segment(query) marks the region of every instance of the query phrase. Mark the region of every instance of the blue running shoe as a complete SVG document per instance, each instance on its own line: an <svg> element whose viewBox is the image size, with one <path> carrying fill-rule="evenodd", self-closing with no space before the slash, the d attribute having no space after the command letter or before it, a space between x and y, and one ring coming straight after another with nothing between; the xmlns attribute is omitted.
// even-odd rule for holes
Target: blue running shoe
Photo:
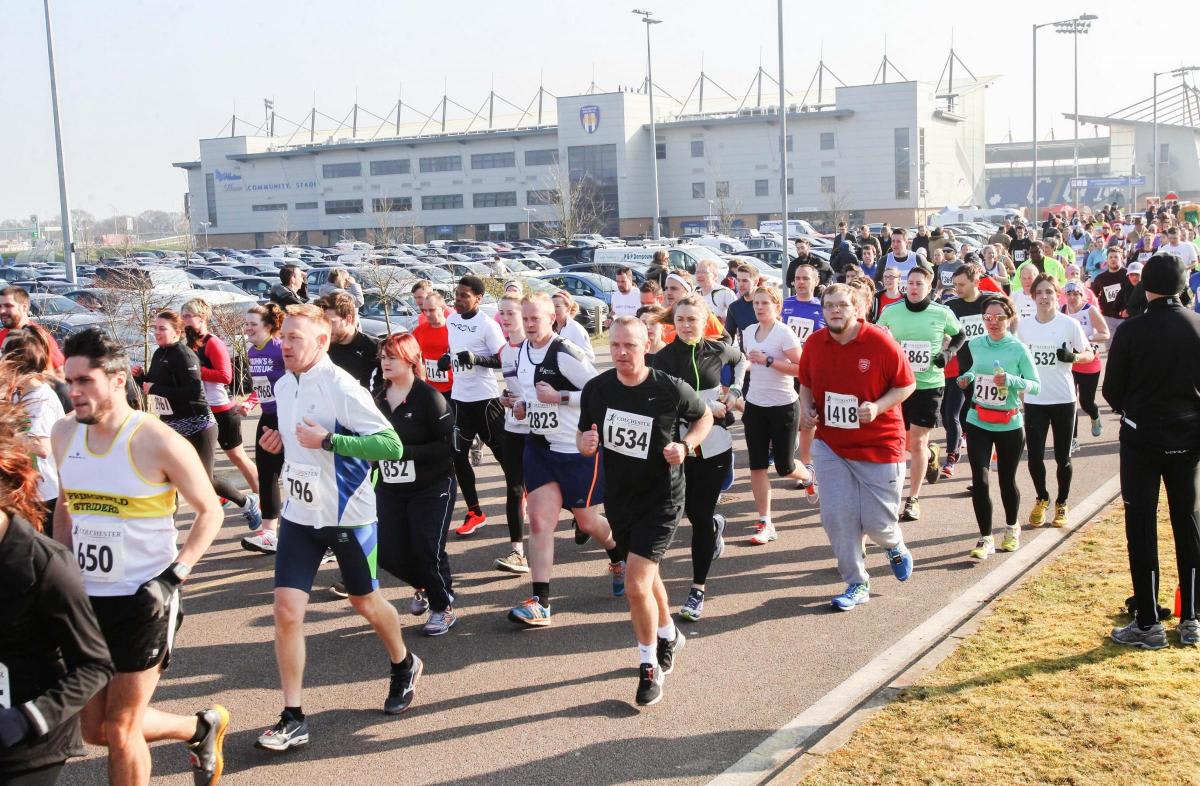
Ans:
<svg viewBox="0 0 1200 786"><path fill-rule="evenodd" d="M260 506L258 494L252 493L247 493L245 503L243 507L243 515L246 521L248 528L252 531L258 531L261 527L263 519Z"/></svg>
<svg viewBox="0 0 1200 786"><path fill-rule="evenodd" d="M509 610L508 619L515 623L533 627L542 627L551 625L551 610L547 607L542 605L539 597L535 596L528 599L521 604Z"/></svg>
<svg viewBox="0 0 1200 786"><path fill-rule="evenodd" d="M609 569L612 575L612 595L617 598L625 596L625 576L626 562L623 560L619 562L609 564Z"/></svg>
<svg viewBox="0 0 1200 786"><path fill-rule="evenodd" d="M901 582L905 581L911 576L913 568L913 561L911 553L902 542L893 548L887 551L887 556L893 572L896 578Z"/></svg>
<svg viewBox="0 0 1200 786"><path fill-rule="evenodd" d="M869 583L852 583L847 586L846 591L840 595L832 599L831 604L833 608L842 611L847 611L852 610L855 606L869 603L870 593Z"/></svg>

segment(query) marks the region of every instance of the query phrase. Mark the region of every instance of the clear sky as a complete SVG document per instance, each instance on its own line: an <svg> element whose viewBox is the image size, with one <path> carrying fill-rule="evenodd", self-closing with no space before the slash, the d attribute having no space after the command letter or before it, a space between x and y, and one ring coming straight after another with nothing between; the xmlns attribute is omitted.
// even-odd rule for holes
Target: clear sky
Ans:
<svg viewBox="0 0 1200 786"><path fill-rule="evenodd" d="M654 28L655 82L678 97L686 94L704 62L706 72L733 93L745 91L761 58L769 73L776 73L776 3L772 0L506 0L296 2L288 0L51 0L71 204L102 216L150 209L181 210L186 177L170 163L197 157L197 139L217 135L235 108L242 118L262 118L262 98L273 97L279 113L299 121L315 100L327 114L342 115L355 101L382 115L393 105L402 82L405 102L432 112L446 82L451 98L478 107L494 82L496 92L523 106L534 94L541 72L548 90L559 96L585 92L593 77L604 90L642 82L645 64L644 29L630 9L647 4L664 22ZM1184 64L1195 50L1200 4L1180 2L1130 19L1128 2L1063 3L859 0L828 4L785 0L785 58L789 91L803 93L823 47L826 64L848 84L871 83L882 55L886 33L890 58L909 79L937 81L951 44L976 76L999 75L987 99L987 141L1030 138L1031 25L1093 12L1101 17L1080 41L1080 112L1103 115L1150 95L1152 73ZM41 0L3 0L4 32L0 68L0 218L59 213ZM1039 33L1039 137L1070 138L1072 51L1070 38L1047 28Z"/></svg>

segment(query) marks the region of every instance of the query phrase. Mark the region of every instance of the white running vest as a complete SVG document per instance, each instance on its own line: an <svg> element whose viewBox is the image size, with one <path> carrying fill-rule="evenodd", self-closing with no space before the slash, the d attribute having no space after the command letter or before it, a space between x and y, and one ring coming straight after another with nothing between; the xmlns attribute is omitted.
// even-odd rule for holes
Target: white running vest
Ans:
<svg viewBox="0 0 1200 786"><path fill-rule="evenodd" d="M140 585L159 574L175 560L178 552L174 520L176 490L169 483L150 483L140 475L132 460L129 441L150 415L133 411L120 428L109 449L101 455L90 450L87 443L88 426L77 424L59 468L63 485L61 503L66 500L72 523L72 546L88 596L122 596L135 594Z"/></svg>

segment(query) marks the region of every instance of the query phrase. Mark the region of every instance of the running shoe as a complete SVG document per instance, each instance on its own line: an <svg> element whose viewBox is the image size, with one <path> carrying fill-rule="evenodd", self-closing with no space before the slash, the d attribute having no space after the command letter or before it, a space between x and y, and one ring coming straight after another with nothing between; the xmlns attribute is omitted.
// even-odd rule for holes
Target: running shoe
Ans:
<svg viewBox="0 0 1200 786"><path fill-rule="evenodd" d="M756 545L765 545L772 541L777 540L777 533L773 524L761 519L756 523L756 532L750 539L751 544Z"/></svg>
<svg viewBox="0 0 1200 786"><path fill-rule="evenodd" d="M1177 629L1179 640L1181 646L1195 647L1200 645L1200 623L1195 619L1181 621Z"/></svg>
<svg viewBox="0 0 1200 786"><path fill-rule="evenodd" d="M427 636L438 636L446 634L457 622L457 617L452 607L447 607L446 610L438 612L436 611L431 614L429 619L422 629L422 633Z"/></svg>
<svg viewBox="0 0 1200 786"><path fill-rule="evenodd" d="M494 568L499 571L514 574L528 574L530 571L527 560L524 554L514 549L505 557L499 558L494 561Z"/></svg>
<svg viewBox="0 0 1200 786"><path fill-rule="evenodd" d="M920 507L919 500L914 497L907 497L899 517L900 521L909 522L920 520Z"/></svg>
<svg viewBox="0 0 1200 786"><path fill-rule="evenodd" d="M940 478L940 449L938 445L931 442L929 445L929 456L925 476L926 483L935 484Z"/></svg>
<svg viewBox="0 0 1200 786"><path fill-rule="evenodd" d="M985 560L990 556L995 554L996 550L994 544L994 540L992 536L981 537L977 542L976 545L969 553L970 557L977 560Z"/></svg>
<svg viewBox="0 0 1200 786"><path fill-rule="evenodd" d="M487 520L486 516L481 512L468 511L463 524L454 531L460 537L467 537L473 534L480 528L486 524Z"/></svg>
<svg viewBox="0 0 1200 786"><path fill-rule="evenodd" d="M639 668L639 681L636 696L636 705L641 706L648 706L658 703L663 697L663 675L661 669L654 664L648 664L642 663Z"/></svg>
<svg viewBox="0 0 1200 786"><path fill-rule="evenodd" d="M1091 433L1093 437L1100 437L1103 431L1103 424L1100 418L1091 418Z"/></svg>
<svg viewBox="0 0 1200 786"><path fill-rule="evenodd" d="M948 453L945 462L941 468L940 475L941 479L949 479L953 477L956 465L958 461L959 457L957 453Z"/></svg>
<svg viewBox="0 0 1200 786"><path fill-rule="evenodd" d="M590 538L590 535L579 528L578 522L573 517L572 522L574 533L574 541L577 546L581 546L587 543Z"/></svg>
<svg viewBox="0 0 1200 786"><path fill-rule="evenodd" d="M1069 449L1069 456L1073 456L1080 450L1080 445L1077 438L1072 438L1071 443Z"/></svg>
<svg viewBox="0 0 1200 786"><path fill-rule="evenodd" d="M858 605L869 603L870 593L869 581L865 583L851 583L843 593L833 598L830 605L835 609L841 611L850 611Z"/></svg>
<svg viewBox="0 0 1200 786"><path fill-rule="evenodd" d="M806 493L803 500L810 506L817 506L819 503L819 494L818 485L815 474L815 467L811 464L804 464L805 467L810 477L809 483L803 487Z"/></svg>
<svg viewBox="0 0 1200 786"><path fill-rule="evenodd" d="M625 596L625 578L626 562L623 560L616 563L610 563L608 568L611 574L613 596L619 598Z"/></svg>
<svg viewBox="0 0 1200 786"><path fill-rule="evenodd" d="M721 514L713 514L713 520L715 529L715 533L713 555L713 561L721 557L725 548L724 534L727 522L725 516Z"/></svg>
<svg viewBox="0 0 1200 786"><path fill-rule="evenodd" d="M243 549L247 551L265 554L274 554L277 550L277 535L275 531L271 530L260 529L259 531L252 534L241 539L241 545Z"/></svg>
<svg viewBox="0 0 1200 786"><path fill-rule="evenodd" d="M996 451L993 450L989 466L990 471L994 472L998 471L998 457Z"/></svg>
<svg viewBox="0 0 1200 786"><path fill-rule="evenodd" d="M297 721L289 711L284 710L281 714L278 722L259 736L256 742L256 747L274 751L284 751L290 748L303 746L308 744L310 740L307 719Z"/></svg>
<svg viewBox="0 0 1200 786"><path fill-rule="evenodd" d="M337 560L336 556L332 550L332 549L327 548L320 561L320 565L324 565L336 562Z"/></svg>
<svg viewBox="0 0 1200 786"><path fill-rule="evenodd" d="M1004 552L1014 552L1018 550L1020 545L1020 527L1006 527L1005 531L1005 535L998 550Z"/></svg>
<svg viewBox="0 0 1200 786"><path fill-rule="evenodd" d="M662 671L663 676L671 674L675 665L675 659L686 644L686 638L682 632L677 629L674 640L669 640L662 638L657 638L657 661Z"/></svg>
<svg viewBox="0 0 1200 786"><path fill-rule="evenodd" d="M347 599L349 595L345 587L344 583L339 581L331 585L328 589L329 592L336 597L342 599Z"/></svg>
<svg viewBox="0 0 1200 786"><path fill-rule="evenodd" d="M913 559L911 553L903 543L901 543L886 552L893 573L898 580L902 582L906 581L911 576L913 569Z"/></svg>
<svg viewBox="0 0 1200 786"><path fill-rule="evenodd" d="M402 713L411 705L415 692L415 686L423 671L423 662L418 656L410 653L413 661L412 667L406 672L399 672L393 671L390 676L389 689L384 705L384 713L388 715L397 715Z"/></svg>
<svg viewBox="0 0 1200 786"><path fill-rule="evenodd" d="M421 589L417 589L414 593L413 597L410 601L410 613L414 616L422 616L429 608L429 602L425 590Z"/></svg>
<svg viewBox="0 0 1200 786"><path fill-rule="evenodd" d="M482 444L480 438L476 437L473 442L469 451L469 458L470 464L474 467L478 467L482 462Z"/></svg>
<svg viewBox="0 0 1200 786"><path fill-rule="evenodd" d="M221 779L224 764L223 753L223 742L230 720L229 711L219 703L209 708L197 713L197 717L207 725L207 732L198 742L188 745L189 758L193 771L194 783L206 786L216 786Z"/></svg>
<svg viewBox="0 0 1200 786"><path fill-rule="evenodd" d="M1156 623L1144 630L1139 627L1135 619L1122 628L1113 628L1111 635L1112 640L1117 644L1144 649L1156 650L1168 647L1165 630L1161 623Z"/></svg>
<svg viewBox="0 0 1200 786"><path fill-rule="evenodd" d="M1031 528L1041 527L1045 522L1046 516L1050 503L1048 499L1037 499L1033 507L1030 512L1028 523Z"/></svg>
<svg viewBox="0 0 1200 786"><path fill-rule="evenodd" d="M245 503L243 507L243 516L246 521L248 529L255 532L261 528L263 517L261 511L258 494L252 493L247 493L245 499Z"/></svg>
<svg viewBox="0 0 1200 786"><path fill-rule="evenodd" d="M1055 506L1055 513L1051 525L1056 528L1061 528L1067 526L1068 516L1068 505L1065 503L1057 503Z"/></svg>
<svg viewBox="0 0 1200 786"><path fill-rule="evenodd" d="M543 627L551 625L551 610L541 604L538 597L534 596L528 599L518 606L510 609L507 616L510 621L532 627Z"/></svg>
<svg viewBox="0 0 1200 786"><path fill-rule="evenodd" d="M680 617L685 620L693 622L700 620L703 614L704 598L705 592L696 588L692 588L680 612Z"/></svg>

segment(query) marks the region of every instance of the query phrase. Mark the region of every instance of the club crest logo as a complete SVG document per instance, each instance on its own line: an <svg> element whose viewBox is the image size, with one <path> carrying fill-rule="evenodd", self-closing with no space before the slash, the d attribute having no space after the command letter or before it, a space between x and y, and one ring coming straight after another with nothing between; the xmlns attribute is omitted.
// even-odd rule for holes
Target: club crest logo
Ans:
<svg viewBox="0 0 1200 786"><path fill-rule="evenodd" d="M860 358L858 361L858 370L862 373L866 373L870 369L871 363L870 359L866 358Z"/></svg>
<svg viewBox="0 0 1200 786"><path fill-rule="evenodd" d="M600 108L596 105L585 105L580 108L580 124L587 134L594 134L598 128L600 121Z"/></svg>

